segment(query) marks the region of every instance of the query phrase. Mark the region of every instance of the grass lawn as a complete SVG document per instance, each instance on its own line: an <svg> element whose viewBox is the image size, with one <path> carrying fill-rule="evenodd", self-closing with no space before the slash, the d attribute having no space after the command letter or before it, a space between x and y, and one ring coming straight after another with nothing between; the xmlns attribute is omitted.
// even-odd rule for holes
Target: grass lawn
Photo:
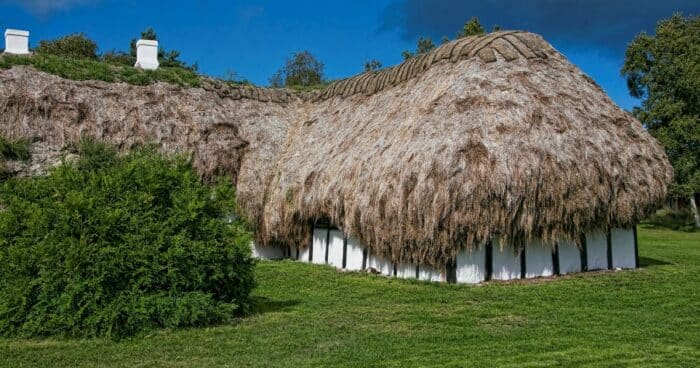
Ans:
<svg viewBox="0 0 700 368"><path fill-rule="evenodd" d="M330 268L287 261L260 263L257 270L259 285L254 294L259 303L257 313L234 324L210 328L160 331L147 336L119 341L46 339L40 340L0 339L0 367L83 367L116 366L164 367L225 366L237 367L370 366L396 367L435 366L445 367L479 366L611 366L697 367L700 362L700 234L639 227L641 270L569 277L550 282L491 283L481 286L433 284L391 279L371 275L336 272Z"/></svg>

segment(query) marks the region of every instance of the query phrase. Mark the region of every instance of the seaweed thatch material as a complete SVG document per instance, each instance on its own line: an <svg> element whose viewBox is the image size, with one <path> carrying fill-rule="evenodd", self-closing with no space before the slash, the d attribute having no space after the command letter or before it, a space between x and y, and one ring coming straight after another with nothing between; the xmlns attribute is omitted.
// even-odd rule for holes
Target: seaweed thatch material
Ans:
<svg viewBox="0 0 700 368"><path fill-rule="evenodd" d="M68 81L21 67L0 73L0 132L13 137L31 137L54 143L58 148L86 134L110 140L124 147L143 141L159 142L165 150L190 152L205 176L219 171L229 173L237 183L240 201L257 230L258 243L308 247L313 222L325 217L377 253L397 261L441 266L454 259L459 249L470 248L497 235L517 249L537 237L550 244L559 239L577 239L581 233L612 227L627 227L647 216L664 198L673 172L661 147L634 118L614 104L603 90L537 35L523 32L501 32L456 40L392 68L339 81L316 93L297 94L289 91L233 86L212 82L199 89L183 89L161 84L144 87Z"/></svg>

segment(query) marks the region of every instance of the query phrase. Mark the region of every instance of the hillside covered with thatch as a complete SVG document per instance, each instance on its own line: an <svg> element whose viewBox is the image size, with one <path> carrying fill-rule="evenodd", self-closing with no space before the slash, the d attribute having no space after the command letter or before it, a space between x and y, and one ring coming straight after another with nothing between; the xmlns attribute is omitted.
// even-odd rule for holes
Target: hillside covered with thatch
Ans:
<svg viewBox="0 0 700 368"><path fill-rule="evenodd" d="M576 239L584 231L632 225L648 215L664 198L673 172L661 147L634 118L614 104L603 90L538 35L522 32L498 32L483 36L458 39L394 67L338 81L318 93L297 94L290 91L227 85L211 81L200 88L182 88L160 83L151 86L69 81L22 66L0 72L0 133L11 138L32 138L45 150L50 146L56 154L85 135L113 142L123 149L145 142L155 142L168 152L191 152L195 165L206 176L226 172L237 184L240 203L255 226L259 243L308 247L313 222L325 217L377 253L394 260L434 265L453 260L459 249L475 246L497 234L516 248L533 239Z"/></svg>

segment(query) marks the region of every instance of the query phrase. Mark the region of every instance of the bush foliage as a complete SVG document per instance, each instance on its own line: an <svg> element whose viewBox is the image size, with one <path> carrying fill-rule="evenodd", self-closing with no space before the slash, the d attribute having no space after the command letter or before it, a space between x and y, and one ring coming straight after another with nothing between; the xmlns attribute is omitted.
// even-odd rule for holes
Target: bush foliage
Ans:
<svg viewBox="0 0 700 368"><path fill-rule="evenodd" d="M642 223L680 231L695 231L693 214L690 210L682 209L675 210L671 208L664 208L659 210L653 215L644 221Z"/></svg>
<svg viewBox="0 0 700 368"><path fill-rule="evenodd" d="M73 34L54 40L41 40L35 52L42 54L47 54L71 58L83 58L97 60L98 56L97 52L98 48L97 44L82 33Z"/></svg>
<svg viewBox="0 0 700 368"><path fill-rule="evenodd" d="M254 285L254 261L250 255L251 235L237 213L234 190L229 181L222 179L211 185L204 185L187 158L163 156L151 148L142 148L121 157L113 149L90 141L80 144L80 158L71 163L65 162L45 177L11 179L0 186L0 333L7 336L104 336L121 337L160 327L198 326L223 322L246 312L250 306L249 294Z"/></svg>

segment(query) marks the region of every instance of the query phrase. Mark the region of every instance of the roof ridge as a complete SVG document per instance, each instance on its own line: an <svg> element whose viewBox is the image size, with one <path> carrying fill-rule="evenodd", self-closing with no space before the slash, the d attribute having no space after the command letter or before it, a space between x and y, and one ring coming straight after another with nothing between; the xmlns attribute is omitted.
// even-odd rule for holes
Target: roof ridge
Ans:
<svg viewBox="0 0 700 368"><path fill-rule="evenodd" d="M498 60L497 55L509 62L518 58L531 59L547 59L553 48L538 35L524 31L511 30L494 32L485 35L465 37L448 42L426 53L417 55L394 66L377 71L369 71L347 78L335 81L316 95L316 100L324 100L338 96L346 97L355 94L362 93L366 95L370 95L404 82L420 75L436 63L443 60L454 62L467 59L478 58L487 64Z"/></svg>

